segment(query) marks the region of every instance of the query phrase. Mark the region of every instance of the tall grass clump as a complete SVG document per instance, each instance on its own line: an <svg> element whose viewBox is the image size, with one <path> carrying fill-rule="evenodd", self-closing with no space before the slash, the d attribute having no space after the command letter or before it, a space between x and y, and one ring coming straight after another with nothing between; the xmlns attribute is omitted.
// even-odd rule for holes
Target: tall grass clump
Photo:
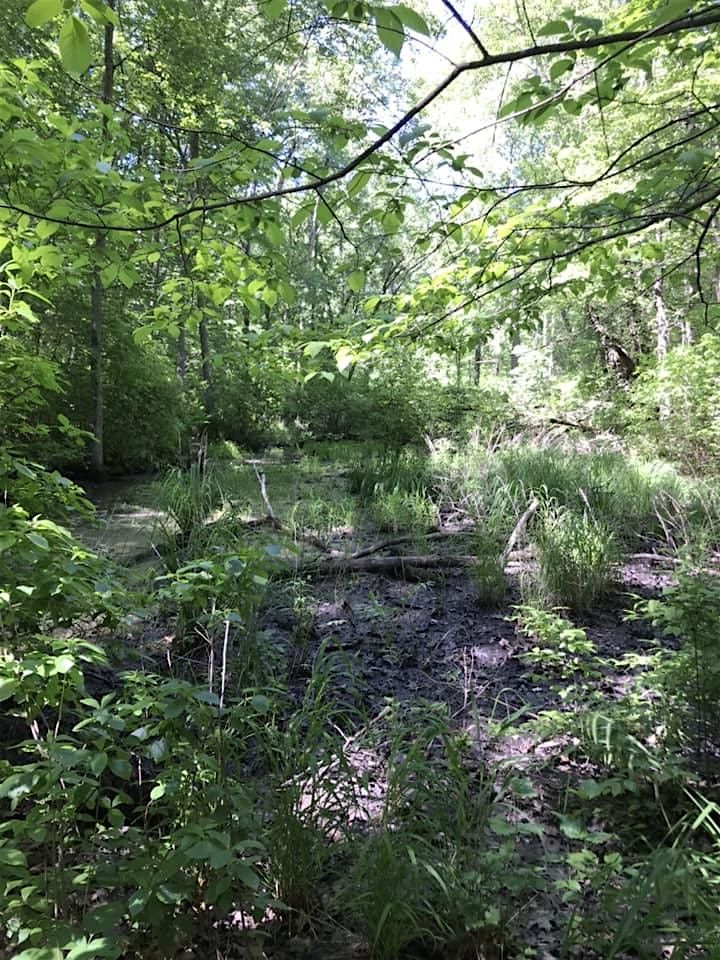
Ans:
<svg viewBox="0 0 720 960"><path fill-rule="evenodd" d="M697 528L707 526L709 515L717 515L717 501L697 482L682 476L669 463L645 462L616 451L582 452L549 447L525 446L503 450L492 458L488 471L506 482L514 495L536 493L580 515L589 508L594 516L600 517L620 542L630 547L648 538L663 542L692 539Z"/></svg>
<svg viewBox="0 0 720 960"><path fill-rule="evenodd" d="M427 455L411 449L389 451L352 461L348 475L348 486L351 493L355 495L364 503L370 503L380 495L401 491L408 494L418 494L424 497L429 493L432 485L431 465Z"/></svg>
<svg viewBox="0 0 720 960"><path fill-rule="evenodd" d="M473 539L473 549L476 560L473 573L480 603L487 606L499 606L505 597L506 587L505 565L507 544L517 518L514 505L508 494L507 487L499 484L489 484L483 494L475 498L473 513L476 519L476 529Z"/></svg>
<svg viewBox="0 0 720 960"><path fill-rule="evenodd" d="M537 552L538 570L538 586L543 599L549 606L561 606L578 612L591 606L607 593L612 583L614 566L618 558L616 539L609 526L586 511L578 513L552 502L544 508L534 529L533 537Z"/></svg>
<svg viewBox="0 0 720 960"><path fill-rule="evenodd" d="M163 514L157 525L156 534L160 541L166 561L170 567L176 566L182 556L198 547L206 538L206 526L223 501L222 489L216 479L213 468L201 469L194 463L189 469L173 468L165 476L160 483L157 495L157 502Z"/></svg>

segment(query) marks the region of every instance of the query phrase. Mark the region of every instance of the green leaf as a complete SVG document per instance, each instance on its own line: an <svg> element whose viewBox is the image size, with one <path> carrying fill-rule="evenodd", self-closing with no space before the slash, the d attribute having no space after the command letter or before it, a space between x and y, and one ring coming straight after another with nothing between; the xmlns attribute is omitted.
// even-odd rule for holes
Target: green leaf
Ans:
<svg viewBox="0 0 720 960"><path fill-rule="evenodd" d="M377 33L381 43L398 57L402 49L405 39L403 24L395 14L387 8L375 7L374 10Z"/></svg>
<svg viewBox="0 0 720 960"><path fill-rule="evenodd" d="M362 191L372 177L372 173L368 171L358 171L353 177L348 184L347 191L349 197L352 197Z"/></svg>
<svg viewBox="0 0 720 960"><path fill-rule="evenodd" d="M85 917L84 926L87 932L94 933L100 933L104 932L115 933L114 929L123 919L125 912L125 905L120 902L112 902L98 905L90 910Z"/></svg>
<svg viewBox="0 0 720 960"><path fill-rule="evenodd" d="M566 21L558 20L554 20L549 22L537 31L537 36L566 35L571 33L569 25Z"/></svg>
<svg viewBox="0 0 720 960"><path fill-rule="evenodd" d="M13 954L13 960L62 960L63 956L62 952L59 948L53 947L36 947L24 950L19 953Z"/></svg>
<svg viewBox="0 0 720 960"><path fill-rule="evenodd" d="M84 73L90 64L91 56L89 39L86 27L76 16L70 15L64 22L59 35L59 44L60 54L63 65L68 72L80 74Z"/></svg>
<svg viewBox="0 0 720 960"><path fill-rule="evenodd" d="M153 801L157 800L163 797L166 791L166 787L164 783L159 783L152 788L150 792L150 800Z"/></svg>
<svg viewBox="0 0 720 960"><path fill-rule="evenodd" d="M0 846L0 863L14 867L23 867L27 865L25 854L20 850L14 847L6 846Z"/></svg>
<svg viewBox="0 0 720 960"><path fill-rule="evenodd" d="M33 532L26 533L26 538L39 548L46 551L49 550L49 544L45 537L40 534Z"/></svg>
<svg viewBox="0 0 720 960"><path fill-rule="evenodd" d="M120 757L115 757L110 760L109 766L113 773L121 779L129 780L131 775L131 765L127 759Z"/></svg>
<svg viewBox="0 0 720 960"><path fill-rule="evenodd" d="M365 276L362 270L354 270L347 278L347 284L353 292L358 293L363 287L365 283Z"/></svg>
<svg viewBox="0 0 720 960"><path fill-rule="evenodd" d="M325 341L313 341L306 344L303 351L304 355L311 358L318 356L329 344Z"/></svg>
<svg viewBox="0 0 720 960"><path fill-rule="evenodd" d="M75 666L75 662L74 658L68 655L60 655L54 659L54 668L56 673L61 674L68 674Z"/></svg>
<svg viewBox="0 0 720 960"><path fill-rule="evenodd" d="M9 699L14 693L17 688L18 684L17 680L13 678L8 678L0 680L0 702Z"/></svg>
<svg viewBox="0 0 720 960"><path fill-rule="evenodd" d="M263 7L263 10L268 19L274 20L283 14L287 7L287 0L267 0Z"/></svg>
<svg viewBox="0 0 720 960"><path fill-rule="evenodd" d="M25 18L25 22L29 27L34 28L41 26L62 13L63 7L63 0L35 0L26 11Z"/></svg>
<svg viewBox="0 0 720 960"><path fill-rule="evenodd" d="M184 851L185 855L191 859L204 860L208 860L215 853L218 848L213 844L207 841L198 841Z"/></svg>
<svg viewBox="0 0 720 960"><path fill-rule="evenodd" d="M112 23L115 27L119 25L119 18L116 12L109 7L103 0L81 0L81 8L90 15L96 23L102 26Z"/></svg>
<svg viewBox="0 0 720 960"><path fill-rule="evenodd" d="M314 201L311 203L307 203L300 207L293 215L290 222L293 227L296 227L300 225L310 216L314 209L315 205Z"/></svg>
<svg viewBox="0 0 720 960"><path fill-rule="evenodd" d="M551 80L556 80L565 73L566 73L572 70L575 64L574 60L568 57L556 61L551 65L549 73Z"/></svg>
<svg viewBox="0 0 720 960"><path fill-rule="evenodd" d="M393 5L390 9L396 15L403 25L408 27L415 32L420 33L426 36L430 36L430 30L424 18L414 10L403 3Z"/></svg>
<svg viewBox="0 0 720 960"><path fill-rule="evenodd" d="M343 372L351 366L357 361L357 358L353 351L347 346L341 346L337 351L335 355L336 364L339 372Z"/></svg>
<svg viewBox="0 0 720 960"><path fill-rule="evenodd" d="M263 230L268 239L274 246L278 246L282 244L284 240L283 232L279 226L275 221L269 221L264 224Z"/></svg>

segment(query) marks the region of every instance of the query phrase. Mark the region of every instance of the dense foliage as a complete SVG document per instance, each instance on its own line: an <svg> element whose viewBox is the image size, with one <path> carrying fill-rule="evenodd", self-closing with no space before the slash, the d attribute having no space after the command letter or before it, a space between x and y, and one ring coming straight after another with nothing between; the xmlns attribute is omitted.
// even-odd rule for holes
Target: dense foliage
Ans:
<svg viewBox="0 0 720 960"><path fill-rule="evenodd" d="M364 0L266 0L236 5L210 0L5 0L0 16L0 949L17 960L266 955L332 930L325 945L378 957L717 957L720 814L717 788L720 601L715 566L720 545L720 301L718 141L720 7L682 0L594 0L580 10L535 4L369 3ZM436 625L459 574L475 608L510 631L481 670L512 663L512 694L479 680L477 636L437 661L402 644ZM130 513L145 547L126 564L117 549L92 549L106 536L90 500L108 489L90 484L129 474L151 476ZM665 588L618 600L627 562L662 566ZM638 625L638 644L620 651L609 646L598 608ZM378 704L368 676L405 670L415 677ZM427 576L442 583L424 621L411 618ZM382 663L363 673L358 647L370 637ZM411 590L382 595L385 574ZM351 596L369 630L348 641L357 625Z"/></svg>

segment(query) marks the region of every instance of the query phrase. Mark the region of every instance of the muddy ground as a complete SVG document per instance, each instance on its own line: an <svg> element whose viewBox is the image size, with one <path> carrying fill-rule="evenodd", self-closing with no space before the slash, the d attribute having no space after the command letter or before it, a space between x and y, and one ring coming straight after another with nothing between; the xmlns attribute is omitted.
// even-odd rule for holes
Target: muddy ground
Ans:
<svg viewBox="0 0 720 960"><path fill-rule="evenodd" d="M518 716L528 721L547 709L573 710L572 703L559 700L557 674L548 674L518 657L529 645L510 620L513 605L520 602L520 581L532 568L532 556L520 551L509 558L507 599L500 609L483 607L468 569L428 571L409 582L401 577L365 572L322 579L297 579L272 583L258 620L259 636L286 666L288 687L300 701L319 650L341 658L332 695L341 712L361 724L380 714L389 697L405 704L433 702L445 704L455 724L469 733L478 759L509 760L524 770L535 761L541 763L565 748L558 740L545 743L510 729L501 740L488 738L486 724ZM596 656L608 662L609 670L598 686L609 700L621 697L632 677L611 665L629 652L643 652L652 633L647 624L627 621L624 616L636 595L652 596L672 582L672 571L647 555L627 561L618 568L615 589L602 605L574 618L596 645ZM135 503L127 485L90 490L100 509L101 527L85 533L88 540L130 564L135 556L147 557L157 509ZM329 960L359 960L367 955L357 936L328 924L327 930L306 931L265 944L257 955L289 960L305 957L323 957ZM550 897L522 920L527 936L537 944L537 958L553 958L558 902ZM382 806L382 783L370 777L362 819L370 819ZM253 949L240 940L238 956L254 957ZM167 630L167 623L149 627L157 632L162 632Z"/></svg>

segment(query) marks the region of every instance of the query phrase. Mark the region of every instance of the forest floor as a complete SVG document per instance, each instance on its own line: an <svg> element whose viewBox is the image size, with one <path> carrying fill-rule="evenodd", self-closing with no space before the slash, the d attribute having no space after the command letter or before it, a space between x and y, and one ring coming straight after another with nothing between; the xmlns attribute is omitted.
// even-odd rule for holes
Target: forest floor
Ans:
<svg viewBox="0 0 720 960"><path fill-rule="evenodd" d="M533 796L516 815L539 828L517 838L521 861L531 864L552 853L573 851L572 837L559 829L557 809L567 783L598 775L598 767L574 759L571 735L529 733L526 723L554 710L566 714L586 710L582 699L567 692L582 670L560 680L556 671L522 657L531 645L512 620L514 606L522 602L521 584L534 568L532 553L525 548L512 553L506 569L508 586L505 601L495 609L480 604L472 572L465 568L412 571L409 580L401 572L348 572L324 576L305 575L272 583L258 617L258 636L283 666L286 687L300 704L318 654L339 656L344 668L333 673L329 695L342 715L361 717L369 727L392 700L412 711L427 703L443 704L455 728L467 734L470 762L506 764L533 783ZM635 596L656 596L672 582L672 565L663 565L649 555L627 558L617 567L615 589L603 601L576 620L594 645L593 662L606 662L606 674L592 678L595 695L608 702L622 698L633 683L634 671L626 655L646 652L653 631L647 624L624 617ZM151 478L88 488L97 507L101 526L79 530L87 542L129 565L149 562L162 511L156 502ZM474 956L495 960L507 955L553 960L568 916L560 896L549 887L546 894L533 899L515 920L524 944L532 943L534 952L496 953L480 947ZM367 956L360 938L334 923L303 930L264 945L262 956L292 959L311 956L342 960ZM343 476L323 468L312 477L298 475L296 465L271 460L265 469L283 482L268 488L281 518L310 500L345 497ZM355 766L364 787L347 813L349 821L367 825L381 817L387 789L387 773L378 757L357 745L355 728L344 729L347 762ZM329 545L347 554L386 535L365 525L334 530ZM150 647L169 631L165 622L148 623L142 641ZM263 507L251 482L246 493L248 516L262 517ZM274 540L272 529L251 535L264 543ZM450 539L439 548L450 557L458 547ZM450 948L442 957L471 956ZM598 820L594 826L599 838L606 824ZM579 950L573 956L596 956Z"/></svg>

